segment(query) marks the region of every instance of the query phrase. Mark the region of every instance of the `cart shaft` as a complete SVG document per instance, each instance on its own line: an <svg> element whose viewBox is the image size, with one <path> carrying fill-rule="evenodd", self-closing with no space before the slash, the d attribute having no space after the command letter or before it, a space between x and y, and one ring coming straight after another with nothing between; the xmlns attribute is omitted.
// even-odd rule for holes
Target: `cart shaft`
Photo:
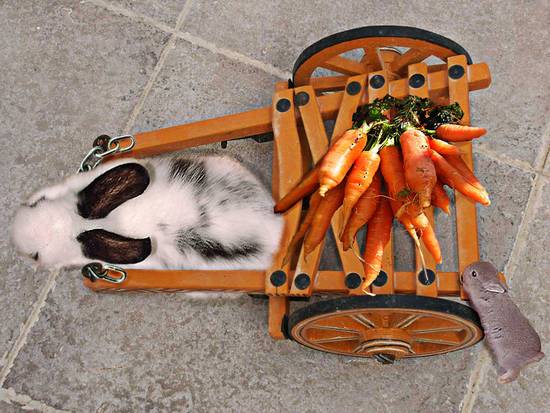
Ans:
<svg viewBox="0 0 550 413"><path fill-rule="evenodd" d="M136 144L132 150L124 154L124 156L137 157L151 156L196 146L268 133L272 131L272 106L196 122L135 134ZM467 66L468 91L478 90L488 87L491 81L489 69L485 62ZM449 94L449 84L447 70L443 69L428 74L429 95L433 100ZM322 119L334 119L338 113L344 93L340 91L325 95L317 97ZM312 82L313 88L318 92L338 89L342 87L345 77L336 76ZM389 82L389 92L393 97L403 98L409 94L408 78L402 78ZM360 104L366 104L369 100L368 94L363 94ZM297 110L295 114L300 124L300 114Z"/></svg>

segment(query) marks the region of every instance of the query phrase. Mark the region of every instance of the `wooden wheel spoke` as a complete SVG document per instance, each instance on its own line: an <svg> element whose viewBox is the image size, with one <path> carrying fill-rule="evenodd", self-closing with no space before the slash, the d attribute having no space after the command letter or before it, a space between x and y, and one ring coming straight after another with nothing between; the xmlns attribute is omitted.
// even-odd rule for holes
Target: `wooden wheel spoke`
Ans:
<svg viewBox="0 0 550 413"><path fill-rule="evenodd" d="M460 340L453 341L449 340L437 339L428 338L420 337L415 337L414 336L413 341L417 342L435 344L439 344L449 346L456 346L462 343Z"/></svg>
<svg viewBox="0 0 550 413"><path fill-rule="evenodd" d="M419 48L412 48L408 50L408 51L397 57L391 62L389 66L389 70L395 73L399 73L407 67L408 65L421 62L431 55L431 52L425 49Z"/></svg>
<svg viewBox="0 0 550 413"><path fill-rule="evenodd" d="M328 59L319 66L329 70L351 76L362 74L366 72L366 68L364 64L338 55Z"/></svg>
<svg viewBox="0 0 550 413"><path fill-rule="evenodd" d="M309 329L314 329L326 331L334 331L338 332L349 333L358 335L361 333L360 332L356 330L343 327L329 326L314 325L309 327Z"/></svg>
<svg viewBox="0 0 550 413"><path fill-rule="evenodd" d="M459 332L464 330L464 327L442 327L440 328L425 329L413 330L408 330L409 333L414 335L417 334L429 334L433 333L450 332Z"/></svg>
<svg viewBox="0 0 550 413"><path fill-rule="evenodd" d="M403 328L403 329L409 326L422 317L422 315L418 314L411 314L411 315L400 321L400 322L393 326L393 328Z"/></svg>
<svg viewBox="0 0 550 413"><path fill-rule="evenodd" d="M351 341L357 341L359 337L353 336L351 337L340 337L326 338L314 340L312 340L312 343L319 344L324 344L340 342Z"/></svg>
<svg viewBox="0 0 550 413"><path fill-rule="evenodd" d="M348 316L348 317L360 324L368 329L371 329L376 327L375 323L370 320L369 318L362 314L352 314Z"/></svg>
<svg viewBox="0 0 550 413"><path fill-rule="evenodd" d="M383 67L383 61L379 53L379 48L364 48L364 55L361 61L368 69L369 72L380 71Z"/></svg>

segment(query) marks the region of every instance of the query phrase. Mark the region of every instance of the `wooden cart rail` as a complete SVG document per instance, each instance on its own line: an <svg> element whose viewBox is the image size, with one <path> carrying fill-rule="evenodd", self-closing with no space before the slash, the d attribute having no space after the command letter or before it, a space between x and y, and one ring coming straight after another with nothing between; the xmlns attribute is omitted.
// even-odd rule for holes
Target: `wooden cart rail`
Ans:
<svg viewBox="0 0 550 413"><path fill-rule="evenodd" d="M266 107L213 119L212 119L135 134L136 144L132 151L123 156L142 157L156 155L167 152L180 150L201 145L267 133L272 132L272 107ZM449 95L449 80L446 65L437 65L440 70L428 73L429 97L435 100ZM478 63L467 66L466 74L468 90L473 91L488 87L491 81L489 69L485 63ZM340 107L344 92L340 91L327 95L319 96L317 100L321 114L323 119L334 119ZM325 78L312 78L312 86L317 93L342 89L348 79L345 75ZM408 78L401 78L389 82L388 92L393 96L401 98L409 94ZM363 94L359 104L366 104L369 100L368 94ZM278 87L286 87L288 82L281 82ZM296 112L297 119L301 119L300 113Z"/></svg>
<svg viewBox="0 0 550 413"><path fill-rule="evenodd" d="M88 278L84 278L84 285L92 290L100 292L145 291L181 292L188 291L235 291L253 293L265 293L265 271L231 271L223 270L217 271L173 270L168 271L154 270L126 270L127 278L119 284L101 280L92 281ZM346 285L346 274L342 271L319 271L312 289L312 294L347 294L349 289ZM455 272L438 272L436 276L438 288L441 295L450 296L457 296L459 292L459 274ZM412 272L398 272L394 272L393 285L394 292L400 294L414 294L416 290L416 274ZM296 271L290 271L289 276L294 277ZM114 278L117 274L112 274Z"/></svg>

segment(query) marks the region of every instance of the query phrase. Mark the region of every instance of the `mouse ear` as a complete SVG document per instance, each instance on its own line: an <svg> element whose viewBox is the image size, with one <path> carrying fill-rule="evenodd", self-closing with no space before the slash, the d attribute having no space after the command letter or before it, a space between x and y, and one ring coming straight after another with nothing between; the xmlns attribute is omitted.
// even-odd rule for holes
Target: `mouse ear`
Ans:
<svg viewBox="0 0 550 413"><path fill-rule="evenodd" d="M126 237L100 229L93 229L95 230L86 231L78 235L77 241L81 243L81 248L84 255L88 258L98 260L114 264L131 264L140 262L146 259L151 253L151 242L150 238L136 239Z"/></svg>
<svg viewBox="0 0 550 413"><path fill-rule="evenodd" d="M88 219L96 219L106 217L110 212L123 203L128 200L136 197L144 192L148 186L150 181L149 173L145 167L137 163L126 163L115 167L107 171L95 179L85 188L78 193L78 201L77 206L79 215Z"/></svg>
<svg viewBox="0 0 550 413"><path fill-rule="evenodd" d="M488 291L500 294L508 292L507 291L507 287L499 280L493 280L495 281L490 281L484 284L484 288Z"/></svg>

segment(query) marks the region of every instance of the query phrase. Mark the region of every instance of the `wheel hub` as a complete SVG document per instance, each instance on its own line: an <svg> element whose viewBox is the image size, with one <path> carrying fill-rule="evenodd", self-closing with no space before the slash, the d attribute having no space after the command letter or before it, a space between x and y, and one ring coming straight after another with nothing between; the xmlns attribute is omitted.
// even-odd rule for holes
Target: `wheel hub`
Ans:
<svg viewBox="0 0 550 413"><path fill-rule="evenodd" d="M374 328L363 332L362 338L354 351L355 354L367 357L374 357L378 355L387 355L394 359L399 359L405 356L415 354L411 344L411 336L406 330L391 328Z"/></svg>

